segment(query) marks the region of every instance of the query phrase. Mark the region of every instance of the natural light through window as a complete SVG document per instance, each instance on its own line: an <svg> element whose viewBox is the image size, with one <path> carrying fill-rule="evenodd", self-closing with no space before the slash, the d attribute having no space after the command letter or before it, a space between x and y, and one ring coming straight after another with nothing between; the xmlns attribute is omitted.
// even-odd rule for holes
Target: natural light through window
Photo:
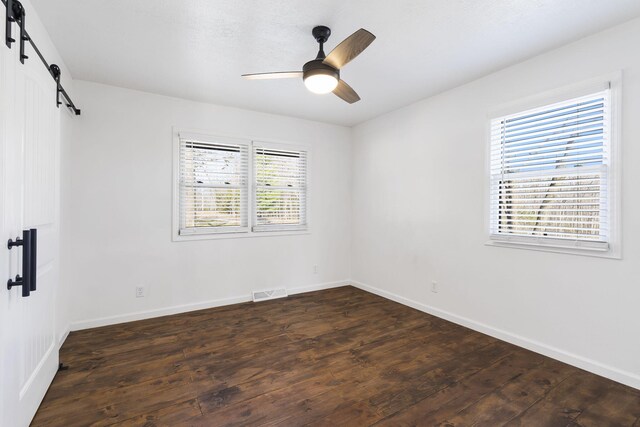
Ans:
<svg viewBox="0 0 640 427"><path fill-rule="evenodd" d="M308 224L307 206L308 202L308 150L302 146L288 144L259 142L248 140L182 133L176 139L177 169L175 195L177 204L175 208L177 236L185 238L210 235L244 237L253 235L288 232L301 232L307 230Z"/></svg>
<svg viewBox="0 0 640 427"><path fill-rule="evenodd" d="M254 150L254 160L256 181L255 202L255 220L254 231L282 229L304 229L306 225L306 178L307 160L305 151L274 149L255 145Z"/></svg>
<svg viewBox="0 0 640 427"><path fill-rule="evenodd" d="M611 135L610 89L589 95L493 119L491 123L490 177L490 235L493 240L528 244L600 250L608 250L611 224L609 179Z"/></svg>
<svg viewBox="0 0 640 427"><path fill-rule="evenodd" d="M181 140L180 160L180 204L181 218L180 233L185 234L199 230L207 230L211 232L247 230L248 225L247 206L248 190L247 169L248 159L248 146L240 144L227 144L187 140Z"/></svg>

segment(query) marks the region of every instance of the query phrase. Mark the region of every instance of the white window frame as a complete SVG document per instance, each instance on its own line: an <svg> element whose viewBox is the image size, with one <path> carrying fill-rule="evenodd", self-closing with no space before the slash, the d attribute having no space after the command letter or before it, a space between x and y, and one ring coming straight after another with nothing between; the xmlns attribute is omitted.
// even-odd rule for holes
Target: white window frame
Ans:
<svg viewBox="0 0 640 427"><path fill-rule="evenodd" d="M242 136L230 136L220 132L185 129L173 127L173 189L172 240L176 242L184 241L226 239L278 236L307 235L311 233L311 160L312 154L309 144L278 141L272 141L261 138ZM205 229L192 234L180 234L180 139L194 139L209 142L247 144L249 152L248 165L248 196L247 201L248 229L241 231L224 231ZM296 151L305 151L307 156L306 197L306 227L302 228L279 230L265 230L253 231L255 223L255 192L256 186L254 178L254 143L264 146L268 146L277 149Z"/></svg>
<svg viewBox="0 0 640 427"><path fill-rule="evenodd" d="M534 250L541 251L608 258L621 259L622 255L621 246L621 205L620 201L621 189L621 104L622 74L620 71L572 85L539 94L491 109L487 115L485 134L485 171L485 218L486 246ZM610 156L610 163L608 167L608 196L610 219L608 248L604 249L593 248L587 242L581 247L579 242L574 246L569 247L559 245L544 237L538 239L521 236L513 236L498 239L492 238L490 231L492 226L490 212L491 206L490 197L491 175L491 135L490 124L493 119L510 115L599 92L609 87L611 117L610 121L611 131L609 144Z"/></svg>

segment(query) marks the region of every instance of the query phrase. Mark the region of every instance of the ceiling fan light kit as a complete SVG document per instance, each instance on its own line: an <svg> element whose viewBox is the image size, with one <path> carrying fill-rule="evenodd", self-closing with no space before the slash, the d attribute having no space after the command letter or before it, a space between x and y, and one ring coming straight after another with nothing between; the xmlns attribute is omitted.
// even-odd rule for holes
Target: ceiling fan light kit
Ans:
<svg viewBox="0 0 640 427"><path fill-rule="evenodd" d="M253 80L302 77L305 85L310 92L317 94L325 94L331 92L350 104L359 101L360 97L350 86L340 79L340 69L363 51L376 38L373 34L363 29L358 30L338 45L329 55L325 55L323 48L331 33L330 29L325 26L315 26L312 31L312 35L319 44L319 50L315 59L304 64L302 71L294 71L246 74L241 77Z"/></svg>
<svg viewBox="0 0 640 427"><path fill-rule="evenodd" d="M318 94L325 94L333 91L337 87L339 80L339 70L323 63L321 59L308 62L303 67L303 78L305 85L309 91Z"/></svg>

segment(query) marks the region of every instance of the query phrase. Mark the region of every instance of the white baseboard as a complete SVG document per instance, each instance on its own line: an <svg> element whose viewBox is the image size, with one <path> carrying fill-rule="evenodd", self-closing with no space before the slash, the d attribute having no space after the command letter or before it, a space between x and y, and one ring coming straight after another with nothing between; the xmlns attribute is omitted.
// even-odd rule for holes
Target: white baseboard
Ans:
<svg viewBox="0 0 640 427"><path fill-rule="evenodd" d="M57 350L59 351L62 346L66 340L71 330L70 327L70 325L67 325L67 326L63 333L59 336L57 346L58 344Z"/></svg>
<svg viewBox="0 0 640 427"><path fill-rule="evenodd" d="M122 323L181 313L211 308L252 301L251 294L232 297L167 307L156 309L104 317L73 322L70 326L70 330L74 331L117 324ZM343 286L348 286L351 282L347 280L342 281L328 282L292 288L288 288L287 291L290 295L307 292L333 288Z"/></svg>
<svg viewBox="0 0 640 427"><path fill-rule="evenodd" d="M552 358L640 390L640 375L612 367L582 356L571 353L563 350L513 333L484 324L471 319L418 302L387 291L352 280L351 285L360 289L438 317L510 343Z"/></svg>
<svg viewBox="0 0 640 427"><path fill-rule="evenodd" d="M322 290L352 285L350 280L342 280L344 281L329 282L298 287L292 288L288 288L287 292L291 295L309 292Z"/></svg>
<svg viewBox="0 0 640 427"><path fill-rule="evenodd" d="M129 322L176 314L210 308L251 301L251 295L244 295L242 296L212 300L202 302L185 304L149 310L91 319L71 323L71 331L75 331Z"/></svg>

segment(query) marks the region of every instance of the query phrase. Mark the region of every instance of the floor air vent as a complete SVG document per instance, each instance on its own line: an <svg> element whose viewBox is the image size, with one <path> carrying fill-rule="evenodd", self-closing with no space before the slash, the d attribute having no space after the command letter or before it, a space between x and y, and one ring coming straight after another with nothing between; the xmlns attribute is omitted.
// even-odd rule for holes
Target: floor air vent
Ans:
<svg viewBox="0 0 640 427"><path fill-rule="evenodd" d="M252 293L253 297L253 301L256 302L286 297L288 296L286 289L282 288L270 290L260 291L253 291Z"/></svg>

